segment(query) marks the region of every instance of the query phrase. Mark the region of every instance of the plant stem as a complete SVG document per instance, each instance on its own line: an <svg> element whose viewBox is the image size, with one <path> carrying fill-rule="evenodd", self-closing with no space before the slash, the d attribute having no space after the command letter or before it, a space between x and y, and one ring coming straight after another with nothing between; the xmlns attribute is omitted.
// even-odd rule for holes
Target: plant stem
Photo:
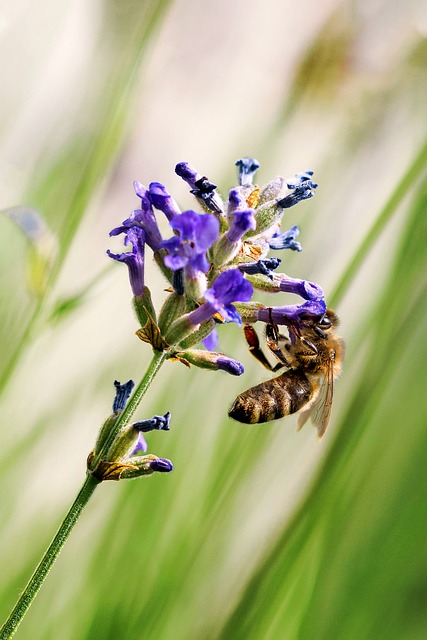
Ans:
<svg viewBox="0 0 427 640"><path fill-rule="evenodd" d="M7 640L13 636L24 616L32 603L77 521L83 509L88 502L99 482L94 476L87 476L81 489L54 538L34 572L20 598L0 631L0 640Z"/></svg>
<svg viewBox="0 0 427 640"><path fill-rule="evenodd" d="M17 603L0 631L0 640L7 640L13 636L24 616L32 603L77 521L80 515L100 481L91 475L88 475L80 491L51 543L34 572ZM126 425L130 420L161 366L167 357L169 353L156 351L141 381L135 390L108 437L109 446L113 443L116 436L122 427Z"/></svg>
<svg viewBox="0 0 427 640"><path fill-rule="evenodd" d="M146 392L150 386L155 376L168 355L167 351L160 352L155 350L153 357L141 381L134 391L114 426L111 430L102 447L102 452L108 452L120 430L129 423L132 417Z"/></svg>

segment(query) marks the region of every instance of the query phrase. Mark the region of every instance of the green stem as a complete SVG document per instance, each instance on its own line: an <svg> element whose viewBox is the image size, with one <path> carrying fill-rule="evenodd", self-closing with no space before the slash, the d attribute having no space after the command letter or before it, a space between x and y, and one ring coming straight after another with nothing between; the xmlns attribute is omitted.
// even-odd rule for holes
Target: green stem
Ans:
<svg viewBox="0 0 427 640"><path fill-rule="evenodd" d="M123 411L102 446L101 457L104 453L109 451L117 435L123 427L125 427L130 421L146 392L150 386L155 376L163 363L169 355L167 351L160 352L155 350L153 357L148 367L144 376L128 401Z"/></svg>
<svg viewBox="0 0 427 640"><path fill-rule="evenodd" d="M0 631L0 640L7 640L12 637L37 594L84 508L100 481L91 475L88 475L79 493L49 547L37 567L13 610ZM168 358L168 353L155 351L152 359L144 376L132 395L107 439L109 448L113 442L120 429L129 423L138 406L164 361ZM104 446L102 450L107 450Z"/></svg>
<svg viewBox="0 0 427 640"><path fill-rule="evenodd" d="M384 228L389 221L406 194L425 168L427 163L427 142L425 142L419 151L387 201L353 257L342 275L332 295L328 301L331 307L336 307L344 295L349 285L355 277L360 266Z"/></svg>
<svg viewBox="0 0 427 640"><path fill-rule="evenodd" d="M35 570L19 600L0 631L0 640L7 640L13 636L24 616L32 603L77 521L83 509L88 502L99 482L100 481L88 475L80 491L46 552Z"/></svg>

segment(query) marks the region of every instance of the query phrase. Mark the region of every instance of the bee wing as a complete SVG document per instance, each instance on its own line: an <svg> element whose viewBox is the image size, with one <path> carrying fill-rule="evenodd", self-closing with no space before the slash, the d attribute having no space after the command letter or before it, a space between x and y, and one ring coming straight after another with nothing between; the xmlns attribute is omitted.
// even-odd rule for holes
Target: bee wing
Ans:
<svg viewBox="0 0 427 640"><path fill-rule="evenodd" d="M334 364L334 358L331 356L325 375L320 379L319 390L314 400L309 408L299 414L297 429L300 430L310 417L313 424L317 429L318 435L318 439L321 439L326 431L330 418L332 406L333 396Z"/></svg>

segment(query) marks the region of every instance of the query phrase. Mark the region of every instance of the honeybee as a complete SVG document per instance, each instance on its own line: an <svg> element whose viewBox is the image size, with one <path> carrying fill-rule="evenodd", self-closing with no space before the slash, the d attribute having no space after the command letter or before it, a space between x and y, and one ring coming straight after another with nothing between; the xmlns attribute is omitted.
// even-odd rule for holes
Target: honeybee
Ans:
<svg viewBox="0 0 427 640"><path fill-rule="evenodd" d="M279 335L277 325L267 324L266 328L267 346L280 362L273 368L261 350L256 332L251 325L244 326L245 336L252 354L265 366L273 371L286 366L288 370L277 377L259 384L240 394L233 403L228 415L237 421L248 424L264 423L301 411L298 421L298 431L309 418L317 429L318 439L322 438L328 426L332 406L334 381L341 373L344 350L344 341L333 332L340 322L334 311L328 309L322 318L305 318L300 324L288 326L289 338Z"/></svg>

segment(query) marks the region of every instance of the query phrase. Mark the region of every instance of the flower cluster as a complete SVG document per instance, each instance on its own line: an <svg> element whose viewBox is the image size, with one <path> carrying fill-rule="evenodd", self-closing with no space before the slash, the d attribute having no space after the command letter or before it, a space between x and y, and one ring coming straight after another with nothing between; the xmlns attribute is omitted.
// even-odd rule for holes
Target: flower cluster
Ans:
<svg viewBox="0 0 427 640"><path fill-rule="evenodd" d="M115 428L122 415L134 385L134 381L130 380L124 384L114 381L116 392L112 408L113 412L105 422L100 431L94 449L89 455L87 463L88 472L100 481L110 480L131 479L143 476L149 476L156 472L170 472L173 468L172 463L167 459L150 454L146 455L139 455L146 452L148 447L143 433L155 430L170 430L170 413L168 412L163 416L154 416L150 419L123 425L115 434Z"/></svg>
<svg viewBox="0 0 427 640"><path fill-rule="evenodd" d="M279 176L260 188L253 181L260 164L254 158L242 158L235 163L238 168L238 185L230 189L227 200L222 199L215 185L185 162L178 163L174 171L188 184L197 204L196 209L182 210L163 184L153 181L147 188L138 181L133 184L140 204L121 225L111 231L110 236L124 235L124 244L131 247L129 251L117 254L107 251L109 257L128 266L134 306L140 326L136 333L140 339L150 344L155 352L186 365L227 372L232 375L241 375L244 369L242 364L225 354L215 350L219 339L216 327L232 322L236 324L261 322L287 325L290 339L307 318L322 318L326 310L323 292L318 284L276 272L281 262L280 258L268 256L269 252L287 249L301 252L301 245L295 240L300 231L296 225L283 232L280 225L285 210L314 195L317 184L312 181L312 171L301 172L288 182ZM101 479L116 479L150 474L156 471L170 471L173 465L167 460L146 454L147 446L143 434L154 429L169 430L170 413L116 428L116 436L110 444L108 433L112 423L117 425L133 384L130 380L126 385L116 384L117 394L113 406L113 415L106 421L88 463L89 472ZM150 291L145 282L146 244L152 252L155 261L169 283L168 295L159 313L153 307ZM255 289L276 294L291 292L304 300L298 304L268 307L252 300ZM171 236L164 239L158 224L159 216L165 216L171 229Z"/></svg>
<svg viewBox="0 0 427 640"><path fill-rule="evenodd" d="M226 322L271 322L294 327L306 315L322 317L326 309L323 292L317 284L273 272L281 262L280 258L267 257L270 250L276 251L286 249L301 251L301 244L295 240L300 231L296 225L282 233L280 225L285 210L314 195L317 184L312 181L313 171L297 173L292 180L276 178L260 188L253 183L259 164L254 158L244 158L237 161L239 185L230 189L227 201L222 199L215 185L185 162L179 163L174 170L189 186L198 203L199 210L182 210L163 184L154 181L147 188L138 182L133 183L141 205L118 227L110 231L112 236L124 234L126 243L132 245L132 251L120 254L107 253L110 257L128 265L136 312L141 325L138 335L156 350L168 350L170 356L189 364L216 369L222 369L234 374L242 374L243 368L225 355L213 352L218 342L216 325ZM150 293L144 282L145 244L151 248L155 259L171 286L170 294L157 318L151 302ZM305 299L302 304L268 307L251 301L255 289L273 293L288 292L296 294ZM171 238L163 239L155 216L160 213L166 217L173 232ZM190 349L199 342L203 342L208 352Z"/></svg>

